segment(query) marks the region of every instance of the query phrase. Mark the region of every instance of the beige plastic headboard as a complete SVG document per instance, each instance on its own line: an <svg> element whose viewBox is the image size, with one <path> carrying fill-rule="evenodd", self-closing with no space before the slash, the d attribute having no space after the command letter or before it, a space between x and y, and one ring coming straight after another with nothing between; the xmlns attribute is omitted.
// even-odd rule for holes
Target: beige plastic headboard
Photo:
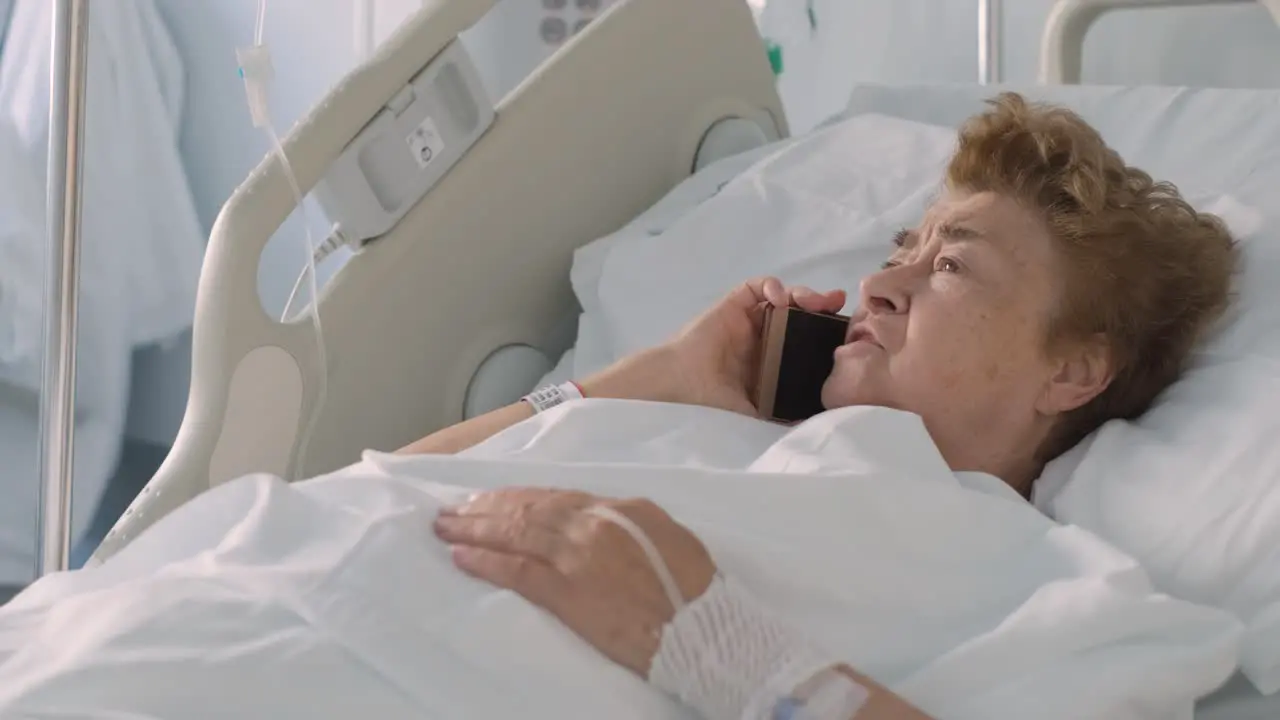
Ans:
<svg viewBox="0 0 1280 720"><path fill-rule="evenodd" d="M481 362L497 349L514 344L539 345L575 308L567 277L574 249L623 225L690 174L699 145L713 123L732 116L757 120L769 138L786 137L787 128L771 70L747 5L741 0L622 0L572 40L499 105L492 128L390 234L367 247L339 272L323 293L320 304L329 370L327 392L300 475L313 476L355 462L364 448L391 450L461 419L468 384ZM257 294L257 265L263 248L294 206L290 190L275 158L268 157L227 202L214 228L199 286L191 388L186 413L174 448L157 474L97 550L93 561L104 560L157 520L209 487L254 471L292 477L297 463L297 444L316 394L316 354L310 321L281 324L265 315ZM310 190L352 137L431 59L488 10L494 0L438 0L430 2L368 61L349 75L289 134L284 146L303 189Z"/></svg>
<svg viewBox="0 0 1280 720"><path fill-rule="evenodd" d="M1084 39L1091 26L1103 15L1112 10L1224 5L1258 2L1268 10L1278 26L1280 26L1280 0L1058 0L1051 9L1042 35L1038 80L1039 84L1079 84L1081 80Z"/></svg>

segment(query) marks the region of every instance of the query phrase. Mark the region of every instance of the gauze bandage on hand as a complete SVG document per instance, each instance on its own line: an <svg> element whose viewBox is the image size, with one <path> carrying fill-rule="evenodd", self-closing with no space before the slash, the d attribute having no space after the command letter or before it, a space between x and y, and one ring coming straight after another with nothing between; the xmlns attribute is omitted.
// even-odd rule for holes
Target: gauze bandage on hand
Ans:
<svg viewBox="0 0 1280 720"><path fill-rule="evenodd" d="M649 683L677 698L709 720L850 720L867 697L867 691L833 670L840 663L758 603L745 588L718 574L703 595L687 604L661 554L641 528L625 516L608 507L596 506L586 512L613 522L631 536L649 559L676 613L664 629L657 654L650 664Z"/></svg>
<svg viewBox="0 0 1280 720"><path fill-rule="evenodd" d="M772 720L778 700L790 697L799 686L840 661L825 653L762 606L746 590L732 580L718 575L703 595L680 610L664 630L659 650L650 669L649 683L678 698L709 720Z"/></svg>

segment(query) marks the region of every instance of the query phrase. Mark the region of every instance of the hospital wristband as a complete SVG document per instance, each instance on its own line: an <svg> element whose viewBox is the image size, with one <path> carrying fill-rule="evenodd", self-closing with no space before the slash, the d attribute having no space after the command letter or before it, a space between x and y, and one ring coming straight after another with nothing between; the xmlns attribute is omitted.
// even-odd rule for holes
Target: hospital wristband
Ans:
<svg viewBox="0 0 1280 720"><path fill-rule="evenodd" d="M522 401L530 405L536 415L552 408L573 400L585 399L585 394L577 383L571 382L566 382L558 385L547 386L536 390L522 398Z"/></svg>
<svg viewBox="0 0 1280 720"><path fill-rule="evenodd" d="M811 705L796 691L841 663L838 659L824 652L763 607L746 590L731 579L717 576L704 594L681 609L663 631L657 655L652 662L648 679L652 685L674 696L709 720L788 720L804 718L827 720L826 713ZM854 695L862 689L850 682Z"/></svg>

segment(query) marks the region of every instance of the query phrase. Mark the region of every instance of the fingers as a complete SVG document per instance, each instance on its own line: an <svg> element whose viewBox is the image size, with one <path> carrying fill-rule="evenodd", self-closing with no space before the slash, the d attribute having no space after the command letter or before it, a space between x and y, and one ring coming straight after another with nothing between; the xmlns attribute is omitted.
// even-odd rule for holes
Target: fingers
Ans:
<svg viewBox="0 0 1280 720"><path fill-rule="evenodd" d="M467 574L496 586L516 592L529 601L559 615L569 595L566 591L568 580L556 563L563 560L569 541L564 532L569 518L593 500L588 494L536 488L522 488L480 493L461 507L442 510L434 522L434 531L441 540L450 545L453 563Z"/></svg>
<svg viewBox="0 0 1280 720"><path fill-rule="evenodd" d="M442 509L435 523L436 532L444 542L456 545L466 545L506 553L515 553L551 561L565 543L563 529L574 514L591 504L593 500L588 494L537 488L516 488L478 494L462 507Z"/></svg>
<svg viewBox="0 0 1280 720"><path fill-rule="evenodd" d="M801 286L792 288L790 292L790 298L791 304L809 312L828 313L834 313L843 308L846 300L846 293L842 290L836 290L820 293L809 288Z"/></svg>
<svg viewBox="0 0 1280 720"><path fill-rule="evenodd" d="M568 580L550 564L526 555L515 555L489 549L467 546L454 546L451 551L455 565L469 575L498 587L510 590L520 595L530 602L544 608L555 615L563 617L564 606L570 596L566 589Z"/></svg>
<svg viewBox="0 0 1280 720"><path fill-rule="evenodd" d="M843 290L833 290L825 292L819 292L804 286L787 287L777 277L763 277L748 281L733 295L743 303L759 304L767 303L776 307L796 307L811 312L835 313L842 309L847 299L847 293Z"/></svg>
<svg viewBox="0 0 1280 720"><path fill-rule="evenodd" d="M538 509L580 509L592 503L592 497L586 493L555 490L548 488L506 488L500 490L478 493L472 496L467 503L460 507L448 510L448 513L462 515L526 514Z"/></svg>
<svg viewBox="0 0 1280 720"><path fill-rule="evenodd" d="M773 277L769 277L764 279L762 286L763 293L767 302L776 307L787 307L791 305L791 296L787 288L783 285L779 279Z"/></svg>
<svg viewBox="0 0 1280 720"><path fill-rule="evenodd" d="M564 541L563 534L555 527L546 525L526 515L453 515L443 512L435 521L434 529L439 538L450 545L470 547L508 554L516 554L550 562L557 554Z"/></svg>

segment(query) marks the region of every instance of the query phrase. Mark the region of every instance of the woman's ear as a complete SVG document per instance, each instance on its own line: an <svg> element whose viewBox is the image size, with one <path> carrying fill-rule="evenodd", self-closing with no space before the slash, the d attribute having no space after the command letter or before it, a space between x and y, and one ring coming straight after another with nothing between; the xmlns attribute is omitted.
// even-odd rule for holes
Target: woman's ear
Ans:
<svg viewBox="0 0 1280 720"><path fill-rule="evenodd" d="M1055 366L1046 386L1038 410L1044 415L1057 415L1072 411L1086 404L1106 390L1115 375L1109 344L1103 336L1099 335L1087 341L1071 343L1057 354Z"/></svg>

